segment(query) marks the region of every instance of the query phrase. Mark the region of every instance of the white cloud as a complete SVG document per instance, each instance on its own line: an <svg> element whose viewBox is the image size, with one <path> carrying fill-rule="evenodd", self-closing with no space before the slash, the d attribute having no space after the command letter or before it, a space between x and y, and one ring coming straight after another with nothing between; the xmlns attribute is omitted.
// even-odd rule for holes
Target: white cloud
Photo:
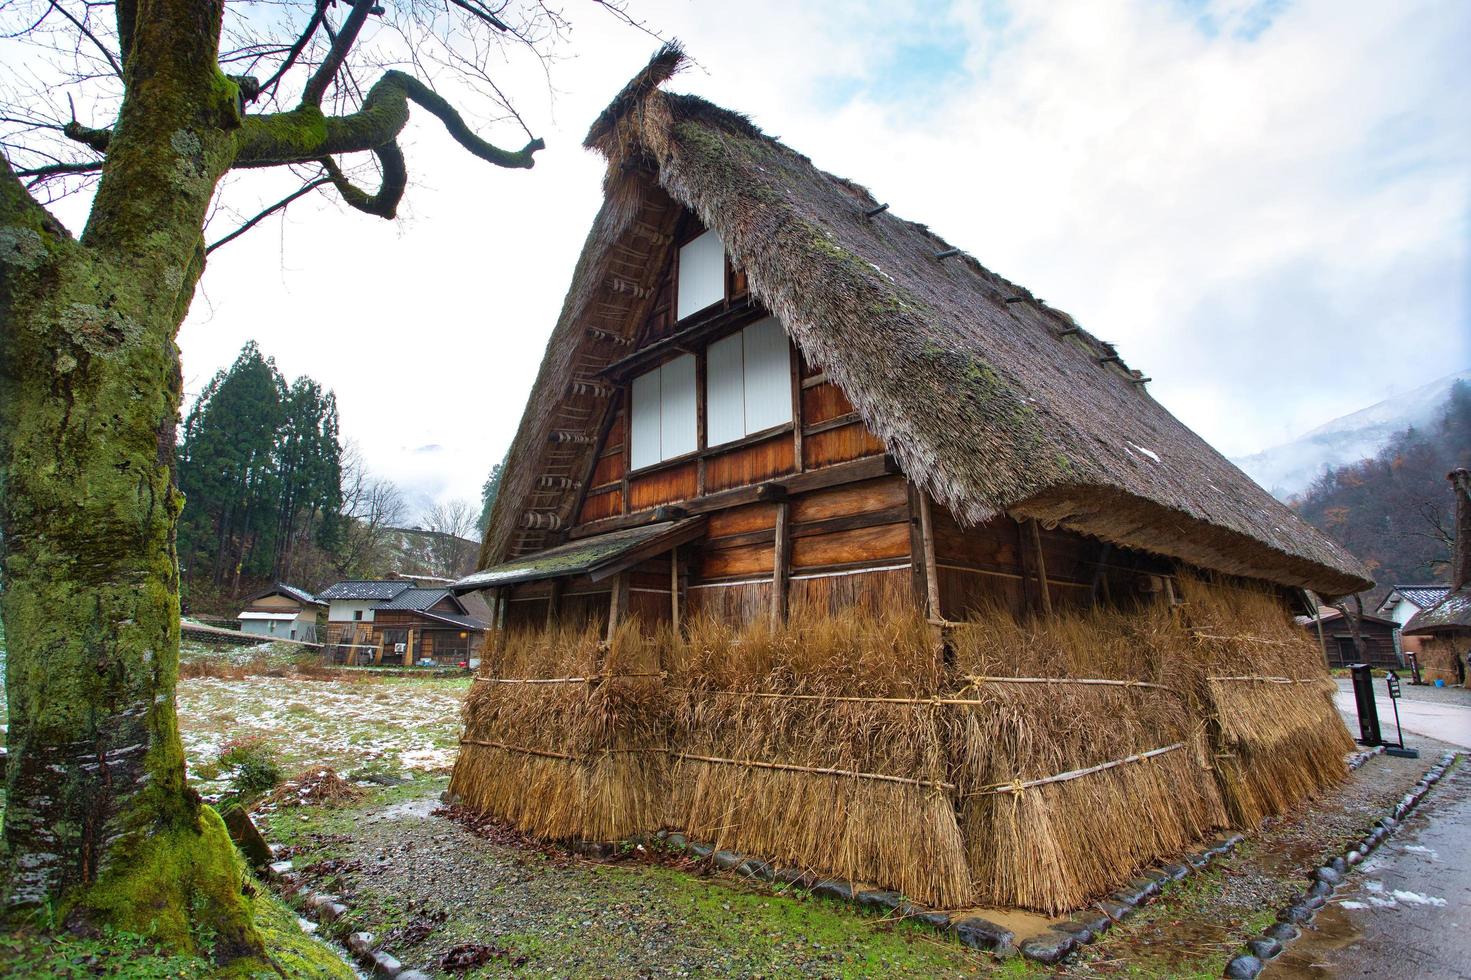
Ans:
<svg viewBox="0 0 1471 980"><path fill-rule="evenodd" d="M700 60L673 84L741 111L824 167L867 184L901 216L925 222L989 266L1070 312L1154 378L1153 393L1226 453L1271 445L1322 421L1471 363L1467 300L1467 243L1471 5L1435 3L1082 3L802 5L765 0L739 6L645 1L636 9ZM291 375L307 372L338 392L345 434L359 441L370 464L421 499L476 498L483 477L509 444L599 197L600 162L579 148L587 123L653 49L648 39L588 10L576 20L575 58L554 68L560 96L550 111L536 72L522 65L504 79L548 147L532 172L496 170L468 157L418 112L406 147L413 181L401 221L390 224L327 204L305 206L216 253L181 338L187 385L194 391L252 337Z"/></svg>

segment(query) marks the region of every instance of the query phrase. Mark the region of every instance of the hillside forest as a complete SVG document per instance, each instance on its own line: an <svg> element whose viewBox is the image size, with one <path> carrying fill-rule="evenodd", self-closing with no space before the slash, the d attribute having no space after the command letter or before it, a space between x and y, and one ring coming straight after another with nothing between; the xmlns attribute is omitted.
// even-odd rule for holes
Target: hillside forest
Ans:
<svg viewBox="0 0 1471 980"><path fill-rule="evenodd" d="M194 614L231 614L240 597L278 580L316 591L341 578L380 578L393 573L454 577L469 571L477 552L481 515L469 501L450 501L415 517L394 481L369 472L354 444L341 442L336 396L309 376L288 381L254 342L246 344L231 366L212 376L183 419L178 445L178 484L186 499L177 531L184 608ZM497 466L486 486L493 497Z"/></svg>
<svg viewBox="0 0 1471 980"><path fill-rule="evenodd" d="M1397 584L1425 583L1446 580L1453 543L1453 497L1445 475L1456 467L1471 467L1471 386L1463 381L1454 385L1438 417L1427 428L1409 428L1395 434L1376 456L1323 472L1293 504L1301 515L1368 564L1376 581L1375 600Z"/></svg>

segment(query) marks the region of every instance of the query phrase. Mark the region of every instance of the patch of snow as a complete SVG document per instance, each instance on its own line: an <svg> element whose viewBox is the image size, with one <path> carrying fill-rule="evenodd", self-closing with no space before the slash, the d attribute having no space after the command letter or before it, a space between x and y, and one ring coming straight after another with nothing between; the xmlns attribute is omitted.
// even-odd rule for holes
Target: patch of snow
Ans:
<svg viewBox="0 0 1471 980"><path fill-rule="evenodd" d="M315 934L319 928L318 923L309 920L299 915L296 920L301 930L309 935Z"/></svg>
<svg viewBox="0 0 1471 980"><path fill-rule="evenodd" d="M1126 441L1126 445L1132 450L1144 455L1156 463L1161 462L1160 456L1151 450L1133 443Z"/></svg>
<svg viewBox="0 0 1471 980"><path fill-rule="evenodd" d="M1404 851L1413 853L1429 855L1433 859L1438 859L1438 853L1435 849L1419 845L1410 844L1403 847Z"/></svg>
<svg viewBox="0 0 1471 980"><path fill-rule="evenodd" d="M1340 902L1341 908L1352 910L1360 910L1368 908L1368 907L1365 903L1348 900Z"/></svg>
<svg viewBox="0 0 1471 980"><path fill-rule="evenodd" d="M1395 890L1392 894L1396 900L1413 905L1444 907L1447 903L1445 899L1404 890Z"/></svg>

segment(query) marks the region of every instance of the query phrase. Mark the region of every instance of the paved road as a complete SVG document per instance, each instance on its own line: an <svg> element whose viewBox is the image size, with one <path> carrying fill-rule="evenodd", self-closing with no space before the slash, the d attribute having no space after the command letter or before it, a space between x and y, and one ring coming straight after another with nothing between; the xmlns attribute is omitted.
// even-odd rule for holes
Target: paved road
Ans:
<svg viewBox="0 0 1471 980"><path fill-rule="evenodd" d="M1463 758L1455 770L1433 790L1399 830L1354 873L1310 926L1262 975L1273 980L1305 978L1471 978L1471 846L1471 761Z"/></svg>
<svg viewBox="0 0 1471 980"><path fill-rule="evenodd" d="M1412 699L1411 688L1405 687L1406 696L1399 700L1400 723L1406 733L1426 736L1463 748L1471 749L1471 705ZM1377 708L1382 736L1392 741L1395 737L1393 705L1388 697L1382 694L1386 686L1381 679L1375 682ZM1350 718L1350 731L1357 734L1357 714L1350 681L1341 679L1335 700L1339 711ZM1413 744L1413 739L1406 739L1407 745Z"/></svg>

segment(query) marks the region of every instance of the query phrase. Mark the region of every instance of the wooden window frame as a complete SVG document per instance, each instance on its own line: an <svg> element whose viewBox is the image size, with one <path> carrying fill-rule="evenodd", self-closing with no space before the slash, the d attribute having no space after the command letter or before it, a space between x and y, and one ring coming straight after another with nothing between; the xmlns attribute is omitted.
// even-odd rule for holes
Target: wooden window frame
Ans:
<svg viewBox="0 0 1471 980"><path fill-rule="evenodd" d="M623 451L625 476L622 481L625 487L628 481L695 461L701 462L713 456L738 450L788 432L799 438L800 398L795 385L792 390L791 420L712 447L708 445L707 386L706 360L709 346L741 331L773 314L763 312L720 331L701 338L697 349L682 348L672 349L665 358L641 367L639 373L623 381L621 393L624 405L631 407L633 379L661 369L666 362L688 354L695 358L696 397L696 450L636 468L632 468L632 438L631 423L626 429ZM782 327L787 343L789 364L795 364L800 355L790 336ZM704 492L702 465L698 480L699 494Z"/></svg>

